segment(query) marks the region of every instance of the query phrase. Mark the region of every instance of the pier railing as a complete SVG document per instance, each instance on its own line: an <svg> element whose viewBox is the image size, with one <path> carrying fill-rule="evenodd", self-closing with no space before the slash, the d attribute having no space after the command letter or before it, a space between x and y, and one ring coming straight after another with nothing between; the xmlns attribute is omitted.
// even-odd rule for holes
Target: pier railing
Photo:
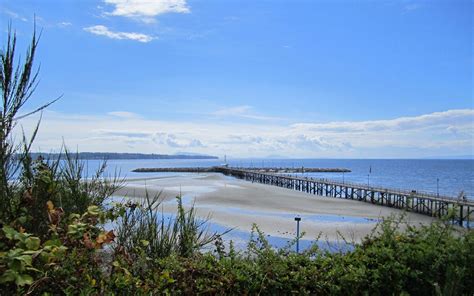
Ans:
<svg viewBox="0 0 474 296"><path fill-rule="evenodd" d="M340 181L324 178L319 178L300 176L294 176L286 174L281 176L297 178L300 179L310 180L329 183L336 185L343 186L347 186L365 188L369 187L374 190L384 191L385 190L406 194L410 194L415 193L420 196L424 196L428 198L434 197L442 199L457 201L459 200L459 198L442 194L439 194L427 191L419 190L409 190L400 188L386 187L382 187L378 185L372 185L368 184L358 183L347 181Z"/></svg>
<svg viewBox="0 0 474 296"><path fill-rule="evenodd" d="M401 209L434 217L450 219L454 223L464 227L470 228L474 213L474 201L458 198L413 190L404 190L385 188L378 186L373 186L348 182L343 182L325 179L319 179L304 177L299 177L283 174L264 172L260 172L256 170L248 170L222 166L223 167L215 167L214 171L233 176L244 180L277 186L321 196L355 200L367 202L372 204Z"/></svg>

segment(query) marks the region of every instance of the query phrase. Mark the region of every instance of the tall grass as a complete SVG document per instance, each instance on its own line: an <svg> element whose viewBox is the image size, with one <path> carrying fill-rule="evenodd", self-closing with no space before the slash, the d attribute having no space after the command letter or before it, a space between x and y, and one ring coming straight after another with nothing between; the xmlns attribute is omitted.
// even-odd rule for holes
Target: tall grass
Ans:
<svg viewBox="0 0 474 296"><path fill-rule="evenodd" d="M32 96L38 84L38 78L39 70L34 70L34 59L39 39L35 30L23 61L20 59L16 60L16 33L11 31L11 27L9 27L6 43L4 48L0 49L0 85L1 99L0 110L0 223L14 219L17 214L19 201L12 197L16 195L16 182L13 182L14 177L20 170L22 166L27 160L31 146L36 136L39 126L39 121L28 141L24 133L21 142L17 142L13 136L13 132L19 121L21 119L39 112L56 101L57 99L43 105L31 112L20 114L22 108Z"/></svg>
<svg viewBox="0 0 474 296"><path fill-rule="evenodd" d="M142 203L135 203L129 202L125 205L124 214L118 221L118 225L116 229L116 243L128 253L140 256L143 251L148 258L163 258L174 254L183 257L189 257L199 250L215 241L221 234L214 232L210 232L207 224L208 219L201 220L196 215L196 209L193 204L187 211L183 206L181 197L177 196L177 209L176 216L166 218L160 208L161 203L160 194L150 196L147 192L146 197Z"/></svg>
<svg viewBox="0 0 474 296"><path fill-rule="evenodd" d="M120 176L120 172L116 171L111 175L105 175L105 171L107 167L107 161L105 160L101 163L99 167L91 177L85 171L85 162L79 158L79 153L72 153L65 149L63 161L54 159L53 164L57 162L61 162L59 175L64 186L61 186L62 191L60 195L69 197L60 201L65 210L72 212L81 213L85 211L89 205L103 206L106 199L123 186L125 180Z"/></svg>

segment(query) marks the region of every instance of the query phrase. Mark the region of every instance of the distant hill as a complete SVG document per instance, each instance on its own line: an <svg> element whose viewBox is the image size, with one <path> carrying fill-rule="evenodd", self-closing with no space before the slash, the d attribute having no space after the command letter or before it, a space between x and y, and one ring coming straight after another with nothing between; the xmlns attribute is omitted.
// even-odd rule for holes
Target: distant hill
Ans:
<svg viewBox="0 0 474 296"><path fill-rule="evenodd" d="M172 155L174 155L174 156L178 155L179 156L210 156L208 155L198 153L188 152L178 152Z"/></svg>
<svg viewBox="0 0 474 296"><path fill-rule="evenodd" d="M425 159L438 159L445 160L443 159L450 160L470 160L474 159L474 155L456 155L454 156L431 156L423 158Z"/></svg>
<svg viewBox="0 0 474 296"><path fill-rule="evenodd" d="M86 159L90 160L97 159L103 160L104 159L158 159L219 159L215 156L196 154L184 154L186 155L178 154L174 155L160 154L153 154L131 153L121 153L99 152L79 152L79 159ZM45 158L53 159L58 158L59 154L57 153L31 153L33 159L37 159L40 155Z"/></svg>

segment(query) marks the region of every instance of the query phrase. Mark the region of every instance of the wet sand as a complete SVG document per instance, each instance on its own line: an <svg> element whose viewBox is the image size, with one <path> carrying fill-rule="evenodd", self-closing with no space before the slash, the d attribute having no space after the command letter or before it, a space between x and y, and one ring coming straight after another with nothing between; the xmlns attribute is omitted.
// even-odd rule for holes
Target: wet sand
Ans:
<svg viewBox="0 0 474 296"><path fill-rule="evenodd" d="M301 230L306 233L305 239L315 239L320 233L322 239L333 241L340 240L339 233L343 235L347 240L357 242L370 233L379 219L393 215L401 215L403 211L362 202L328 197L323 197L284 188L250 182L228 177L217 173L205 173L201 174L191 174L183 176L167 176L156 178L127 179L125 186L115 194L121 196L140 198L145 197L147 190L149 195L161 194L163 210L172 213L176 212L176 204L175 197L181 193L185 206L190 206L194 202L199 216L204 218L210 215L212 221L230 228L236 228L243 231L250 231L253 223L257 224L261 230L270 235L291 238L295 235L295 223L293 218L298 215L302 217ZM430 223L434 218L414 213L406 213L406 218L410 224Z"/></svg>

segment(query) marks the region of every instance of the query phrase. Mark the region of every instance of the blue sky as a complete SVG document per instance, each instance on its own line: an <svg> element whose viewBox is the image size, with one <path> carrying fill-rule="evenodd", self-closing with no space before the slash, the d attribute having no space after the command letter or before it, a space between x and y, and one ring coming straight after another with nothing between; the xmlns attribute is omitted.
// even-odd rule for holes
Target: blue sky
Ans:
<svg viewBox="0 0 474 296"><path fill-rule="evenodd" d="M35 149L56 150L64 142L83 151L100 151L172 153L186 151L243 157L253 156L320 157L416 157L474 154L473 62L472 1L269 1L155 0L19 1L1 0L0 7L3 45L9 20L17 31L21 51L31 34L33 15L43 31L37 60L41 63L41 84L29 108L62 94L63 98L44 113L42 128ZM35 122L33 118L22 123L27 130Z"/></svg>

